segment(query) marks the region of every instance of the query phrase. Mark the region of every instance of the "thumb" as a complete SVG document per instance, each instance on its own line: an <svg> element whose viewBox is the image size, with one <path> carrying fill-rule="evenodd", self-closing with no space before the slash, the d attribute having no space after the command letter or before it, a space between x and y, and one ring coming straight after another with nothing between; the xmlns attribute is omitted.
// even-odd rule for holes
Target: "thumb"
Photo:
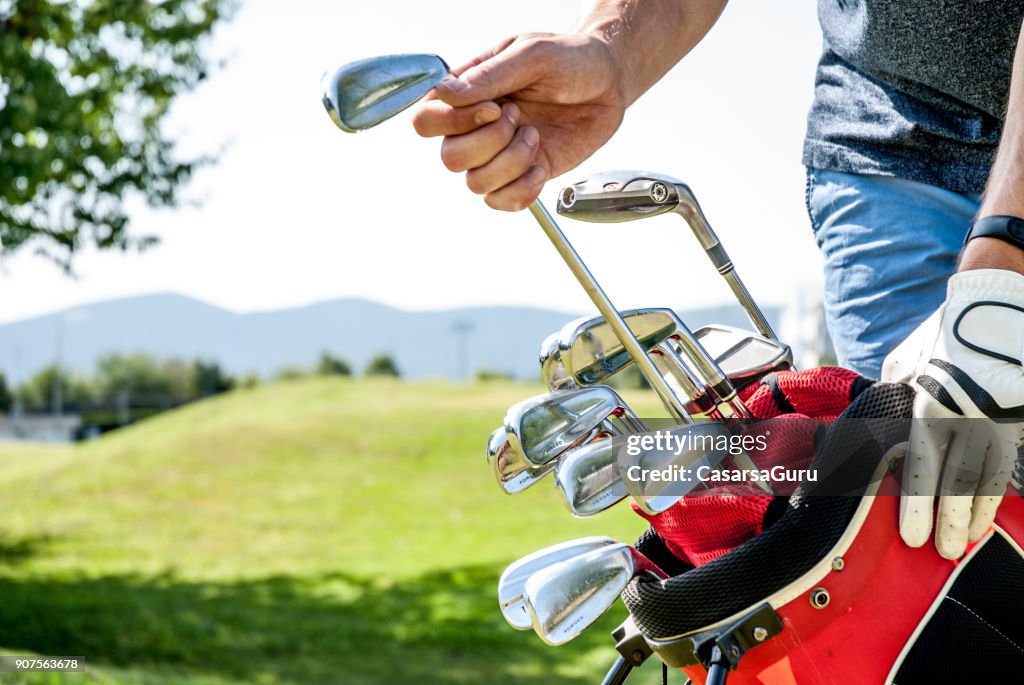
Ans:
<svg viewBox="0 0 1024 685"><path fill-rule="evenodd" d="M523 48L524 44L519 42L513 42L506 47L473 63L455 78L446 80L436 86L435 93L440 100L453 107L462 107L486 101L492 101L519 91L532 83L543 69L543 63L532 52Z"/></svg>

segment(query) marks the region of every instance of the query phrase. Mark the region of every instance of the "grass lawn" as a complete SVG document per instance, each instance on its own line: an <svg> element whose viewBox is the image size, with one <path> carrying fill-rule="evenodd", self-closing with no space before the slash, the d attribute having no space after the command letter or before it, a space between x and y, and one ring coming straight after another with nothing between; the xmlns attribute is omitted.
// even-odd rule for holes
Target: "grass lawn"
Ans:
<svg viewBox="0 0 1024 685"><path fill-rule="evenodd" d="M486 438L512 403L541 391L541 387L492 382L467 386L313 378L240 391L154 418L89 444L72 447L0 445L0 654L83 655L90 668L83 674L0 675L0 683L50 684L121 683L140 685L263 683L374 685L385 683L598 683L615 655L608 632L626 615L621 605L573 644L551 649L531 633L514 632L503 622L495 597L496 579L509 561L545 545L583 535L605 534L631 542L646 527L624 504L587 521L570 518L548 481L515 498L502 494L483 460ZM627 395L641 414L655 415L653 395ZM642 683L658 679L652 674L634 676Z"/></svg>

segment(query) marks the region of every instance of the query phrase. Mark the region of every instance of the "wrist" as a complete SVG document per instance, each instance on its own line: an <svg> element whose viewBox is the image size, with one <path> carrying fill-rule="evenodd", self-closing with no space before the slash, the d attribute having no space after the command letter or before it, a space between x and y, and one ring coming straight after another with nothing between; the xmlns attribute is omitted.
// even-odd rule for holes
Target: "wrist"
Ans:
<svg viewBox="0 0 1024 685"><path fill-rule="evenodd" d="M978 237L969 240L961 253L957 271L962 272L980 269L1002 269L1024 274L1024 250L1015 245L999 239L990 237Z"/></svg>
<svg viewBox="0 0 1024 685"><path fill-rule="evenodd" d="M636 79L625 79L625 74L629 73L632 54L627 41L623 36L623 20L618 17L594 17L578 29L577 34L581 40L591 44L594 50L603 54L603 60L607 65L614 88L623 104L623 108L627 107L637 100L643 92Z"/></svg>

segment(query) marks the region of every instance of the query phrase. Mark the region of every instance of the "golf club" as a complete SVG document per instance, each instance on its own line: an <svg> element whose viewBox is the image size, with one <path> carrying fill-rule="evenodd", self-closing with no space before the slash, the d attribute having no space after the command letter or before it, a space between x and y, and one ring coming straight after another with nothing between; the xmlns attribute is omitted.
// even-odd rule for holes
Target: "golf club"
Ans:
<svg viewBox="0 0 1024 685"><path fill-rule="evenodd" d="M672 339L696 371L697 377L682 363L673 368L689 400L696 400L706 394L711 396L724 418L749 418L750 414L737 396L735 389L722 369L672 310L665 308L646 308L623 312L623 318L631 328L636 328L638 338L646 348ZM568 374L577 384L586 385L593 376L613 369L618 370L628 365L630 359L618 338L601 316L569 322L560 332L561 360ZM669 364L675 355L668 354Z"/></svg>
<svg viewBox="0 0 1024 685"><path fill-rule="evenodd" d="M523 598L525 584L532 575L550 566L600 548L618 544L614 539L607 537L595 536L568 541L550 546L532 553L510 564L502 574L498 583L498 598L503 616L512 627L519 630L530 630L532 623Z"/></svg>
<svg viewBox="0 0 1024 685"><path fill-rule="evenodd" d="M736 388L743 387L769 373L793 368L793 351L788 345L752 332L729 326L714 324L701 327L694 331L694 337L716 360Z"/></svg>
<svg viewBox="0 0 1024 685"><path fill-rule="evenodd" d="M547 567L532 574L526 582L523 595L533 628L543 641L551 645L560 645L576 637L608 610L633 578L643 575L660 580L667 578L666 574L644 555L629 545L618 543L593 550Z"/></svg>
<svg viewBox="0 0 1024 685"><path fill-rule="evenodd" d="M755 302L736 271L730 258L709 224L692 191L686 184L669 176L640 171L625 170L601 173L567 187L560 194L557 209L558 213L581 221L607 223L631 221L670 212L678 214L684 218L713 264L725 280L757 330L763 335L774 340L778 340L762 311Z"/></svg>
<svg viewBox="0 0 1024 685"><path fill-rule="evenodd" d="M574 516L581 518L593 516L620 502L629 495L626 485L620 477L616 454L612 439L600 439L569 451L558 460L554 476L555 485L568 509Z"/></svg>
<svg viewBox="0 0 1024 685"><path fill-rule="evenodd" d="M445 62L435 55L392 55L366 59L347 64L324 75L321 81L321 99L331 118L339 128L347 132L354 132L375 126L411 105L449 75ZM605 317L642 374L673 416L680 422L687 423L692 421L682 402L658 371L624 323L616 309L539 199L530 204L529 210L601 314Z"/></svg>
<svg viewBox="0 0 1024 685"><path fill-rule="evenodd" d="M504 428L498 428L489 438L487 452L487 460L499 484L508 495L517 494L534 485L556 469L558 457L543 465L533 465L508 438L508 435ZM594 429L592 433L579 441L580 444L586 444L594 440L621 434L620 429L610 423L604 423Z"/></svg>
<svg viewBox="0 0 1024 685"><path fill-rule="evenodd" d="M568 375L561 361L561 352L559 347L558 330L550 335L542 342L539 357L542 379L551 391L576 387L576 385Z"/></svg>
<svg viewBox="0 0 1024 685"><path fill-rule="evenodd" d="M332 121L344 131L352 133L378 125L412 105L448 76L450 72L448 65L439 56L426 54L407 54L375 57L349 63L338 69L326 72L321 79L322 101Z"/></svg>
<svg viewBox="0 0 1024 685"><path fill-rule="evenodd" d="M619 433L645 432L646 428L618 394L608 386L594 386L549 393L524 400L510 407L505 416L504 428L511 444L530 463L537 466L547 464L564 452L594 435L594 431L607 423Z"/></svg>

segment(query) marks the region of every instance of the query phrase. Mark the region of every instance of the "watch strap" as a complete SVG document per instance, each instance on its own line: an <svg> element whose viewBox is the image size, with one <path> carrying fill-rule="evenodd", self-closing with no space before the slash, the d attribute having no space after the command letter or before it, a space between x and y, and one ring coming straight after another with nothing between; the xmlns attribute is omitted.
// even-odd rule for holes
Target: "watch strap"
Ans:
<svg viewBox="0 0 1024 685"><path fill-rule="evenodd" d="M966 237L965 244L974 238L987 237L999 239L1024 249L1024 219L1015 216L997 215L982 218L975 222Z"/></svg>

